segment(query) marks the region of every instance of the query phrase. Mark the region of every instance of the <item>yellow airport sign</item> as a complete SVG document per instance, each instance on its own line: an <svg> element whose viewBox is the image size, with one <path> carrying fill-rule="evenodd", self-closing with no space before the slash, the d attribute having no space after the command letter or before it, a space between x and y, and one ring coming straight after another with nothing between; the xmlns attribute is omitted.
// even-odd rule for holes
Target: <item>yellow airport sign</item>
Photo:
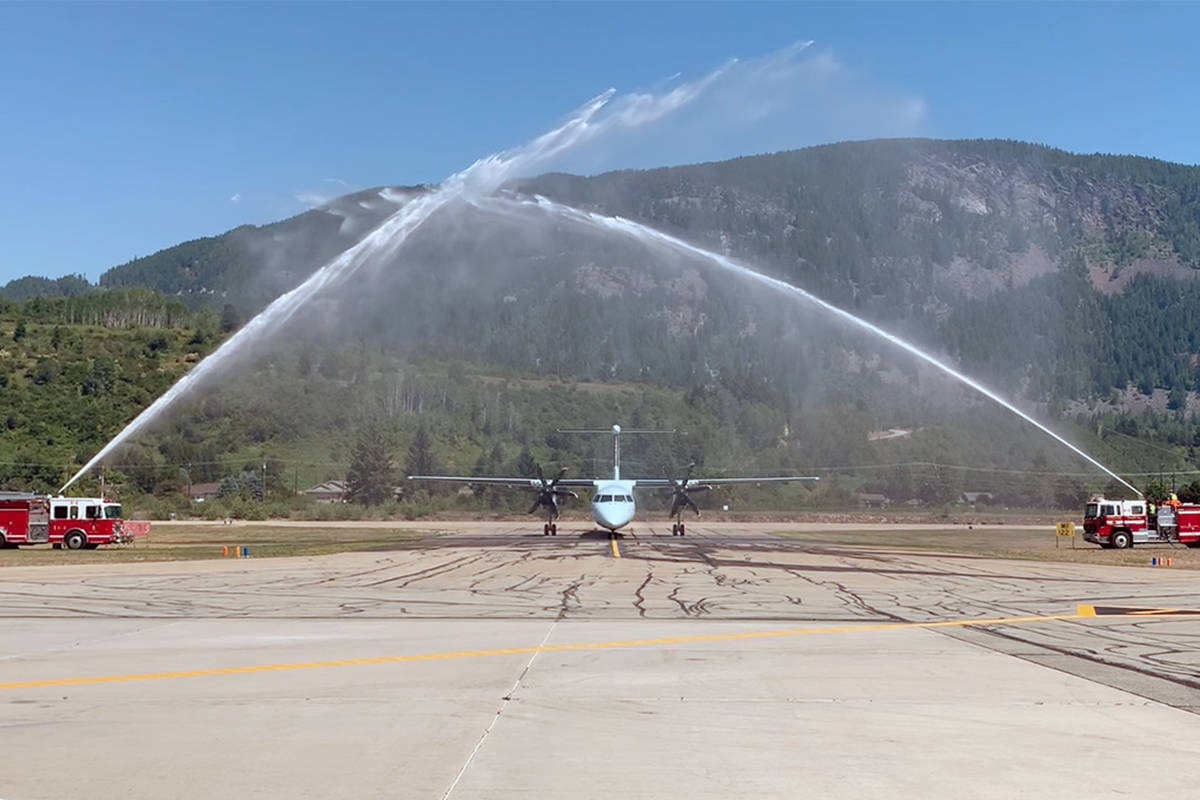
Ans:
<svg viewBox="0 0 1200 800"><path fill-rule="evenodd" d="M1071 537L1075 535L1075 522L1058 522L1056 525L1056 535L1062 537Z"/></svg>

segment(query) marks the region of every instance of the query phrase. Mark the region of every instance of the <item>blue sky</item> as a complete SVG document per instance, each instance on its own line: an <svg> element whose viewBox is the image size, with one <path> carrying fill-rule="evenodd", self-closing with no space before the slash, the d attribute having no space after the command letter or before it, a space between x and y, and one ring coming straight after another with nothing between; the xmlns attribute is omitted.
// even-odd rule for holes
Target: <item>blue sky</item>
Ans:
<svg viewBox="0 0 1200 800"><path fill-rule="evenodd" d="M566 112L610 86L623 91L660 87L673 75L697 78L733 57L754 58L801 40L814 41L807 53L826 67L820 82L784 98L793 108L761 123L693 117L689 136L646 134L563 166L586 171L720 158L850 138L903 135L1019 138L1084 152L1132 153L1200 164L1199 4L719 4L261 4L0 4L0 158L5 190L0 196L0 281L27 274L83 273L94 281L106 268L188 239L291 216L325 196L374 185L435 181L491 152L521 143L558 122Z"/></svg>

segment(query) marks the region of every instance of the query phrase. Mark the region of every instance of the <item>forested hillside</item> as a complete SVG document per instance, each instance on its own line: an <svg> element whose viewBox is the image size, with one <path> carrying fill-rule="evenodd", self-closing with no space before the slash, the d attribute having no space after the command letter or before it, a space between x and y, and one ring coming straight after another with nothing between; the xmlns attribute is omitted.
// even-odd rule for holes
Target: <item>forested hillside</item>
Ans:
<svg viewBox="0 0 1200 800"><path fill-rule="evenodd" d="M992 492L994 504L1041 507L1071 504L1107 482L1045 437L993 405L967 402L957 412L915 392L902 398L870 376L847 374L828 383L822 400L801 407L778 395L748 390L733 378L677 387L661 381L583 381L518 373L359 339L336 344L284 341L200 391L106 463L107 486L135 507L157 514L204 510L216 514L289 513L294 490L346 474L367 431L392 461L394 482L416 467L469 474L531 474L540 463L549 471L564 465L575 475L600 476L611 470L608 438L558 435L558 427L610 423L678 430L674 436L628 438L625 450L626 475L678 475L694 459L706 475L805 472L823 476L819 485L721 491L703 500L708 505L845 508L858 505L857 492L875 492L928 505L952 503L964 492ZM3 488L54 490L109 438L225 336L216 313L189 311L176 301L146 292L119 291L76 300L36 300L0 306L0 395L7 411L0 437ZM1135 472L1186 469L1200 434L1200 425L1173 414L1146 412L1055 423L1097 456ZM530 501L522 492L487 491L468 498L448 491L430 496L420 487L393 511L413 514L448 506L519 511ZM202 508L183 498L189 485L219 481L228 497ZM926 385L933 396L954 389L936 381ZM267 478L267 502L258 499L263 472ZM95 490L94 476L78 488Z"/></svg>
<svg viewBox="0 0 1200 800"><path fill-rule="evenodd" d="M944 352L1038 402L1104 396L1127 385L1195 390L1196 331L1185 310L1194 300L1192 281L1200 264L1200 169L1137 157L1076 154L1014 141L888 140L839 144L717 163L581 177L549 174L519 186L588 209L630 217L741 258ZM219 308L230 302L246 317L361 237L421 188L359 192L284 222L188 242L106 271L100 282L104 287L143 286L177 296L191 305ZM600 373L576 354L564 359L559 349L526 348L521 354L488 353L512 367L545 371L551 362L592 378ZM563 301L554 291L522 300L522 314L552 326ZM612 282L615 265L603 255L608 244L582 258L564 259L563 269L591 263L590 286ZM681 317L720 319L702 289L675 302ZM504 307L471 316L478 326L492 323L504 334ZM6 295L20 300L36 287L27 279L7 286ZM43 293L77 293L78 282L64 278ZM546 254L537 242L519 256L526 260ZM478 343L476 329L458 344Z"/></svg>
<svg viewBox="0 0 1200 800"><path fill-rule="evenodd" d="M992 491L1004 502L1025 505L1067 504L1108 481L1042 435L871 337L832 323L821 312L738 281L704 263L543 220L494 218L469 207L426 225L401 253L322 295L286 327L111 461L110 478L131 493L173 498L189 483L223 480L241 496L266 464L269 496L281 497L320 480L344 477L364 430L386 442L399 476L411 459L456 471L529 473L535 463L603 472L605 445L555 435L562 425L635 424L679 429L677 437L629 444L632 473L672 473L694 458L710 473L816 470L828 481L773 497L780 504L852 504L854 491L943 504L964 491ZM1026 405L1102 459L1127 472L1172 473L1196 463L1200 378L1200 281L1200 169L1133 157L1081 156L1019 142L902 140L840 144L718 163L583 177L552 174L518 183L514 191L634 219L759 267L902 334ZM422 188L360 192L290 220L189 242L109 270L96 288L74 278L10 282L0 314L0 390L10 417L0 437L7 486L50 485L64 477L238 324L365 234ZM420 492L409 504L485 502Z"/></svg>

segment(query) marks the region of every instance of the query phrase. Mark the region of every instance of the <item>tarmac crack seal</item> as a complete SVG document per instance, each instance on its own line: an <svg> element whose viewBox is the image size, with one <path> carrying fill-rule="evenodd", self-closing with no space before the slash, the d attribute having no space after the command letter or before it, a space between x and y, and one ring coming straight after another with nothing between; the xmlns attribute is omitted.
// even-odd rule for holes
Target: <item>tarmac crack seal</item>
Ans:
<svg viewBox="0 0 1200 800"><path fill-rule="evenodd" d="M501 699L501 703L494 716L442 797L442 800L448 799L468 770L488 737L502 716L508 705L512 701L540 652L544 649L552 634L564 615L560 614L551 625L537 649L533 652L508 693Z"/></svg>

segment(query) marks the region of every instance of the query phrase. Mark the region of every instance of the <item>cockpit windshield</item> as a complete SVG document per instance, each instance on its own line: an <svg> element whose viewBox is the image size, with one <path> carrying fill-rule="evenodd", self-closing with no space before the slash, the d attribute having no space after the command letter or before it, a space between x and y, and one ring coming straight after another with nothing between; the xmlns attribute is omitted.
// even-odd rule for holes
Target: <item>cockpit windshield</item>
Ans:
<svg viewBox="0 0 1200 800"><path fill-rule="evenodd" d="M1088 503L1085 508L1085 517L1091 518L1099 515L1099 503Z"/></svg>

